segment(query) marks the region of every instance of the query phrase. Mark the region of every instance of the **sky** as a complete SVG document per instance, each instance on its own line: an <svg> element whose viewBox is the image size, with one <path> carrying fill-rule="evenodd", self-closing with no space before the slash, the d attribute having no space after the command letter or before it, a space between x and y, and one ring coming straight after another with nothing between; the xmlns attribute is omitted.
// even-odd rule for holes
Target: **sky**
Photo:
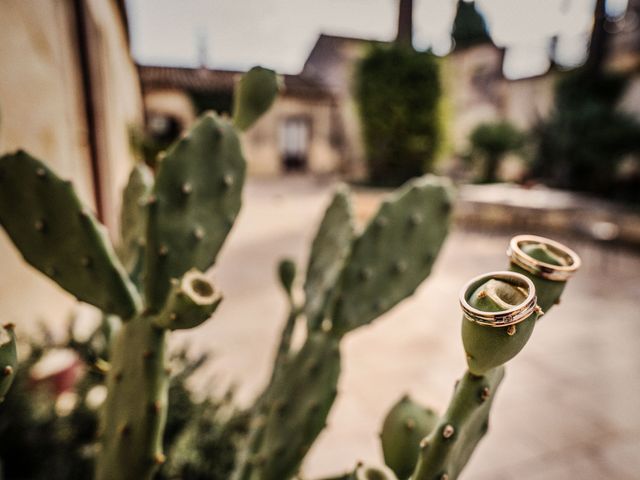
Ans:
<svg viewBox="0 0 640 480"><path fill-rule="evenodd" d="M246 69L258 64L275 69L281 73L298 73L319 34L324 33L390 41L395 36L397 0L127 0L134 58L141 64L192 66L201 65L201 58L206 58L206 65L211 68ZM507 47L504 67L506 75L511 78L525 77L544 72L548 67L548 44L551 37L558 34L558 61L567 66L578 65L585 55L585 46L592 23L593 0L477 0L478 9L483 13L493 39L498 45ZM437 54L445 54L450 48L450 31L457 0L414 0L414 46L419 49L432 48ZM627 0L608 0L607 8L610 14L617 15L624 11Z"/></svg>

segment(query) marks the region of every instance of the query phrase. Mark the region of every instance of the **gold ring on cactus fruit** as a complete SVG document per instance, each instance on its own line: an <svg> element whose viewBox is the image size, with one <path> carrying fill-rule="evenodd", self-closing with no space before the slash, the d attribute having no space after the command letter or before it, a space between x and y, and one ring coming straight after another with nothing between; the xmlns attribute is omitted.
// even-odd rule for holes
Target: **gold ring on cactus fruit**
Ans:
<svg viewBox="0 0 640 480"><path fill-rule="evenodd" d="M561 243L543 237L532 235L519 235L512 238L508 248L507 253L512 263L529 272L542 278L549 280L562 282L566 281L577 271L581 264L581 259L575 252ZM528 244L538 244L546 248L556 256L562 260L565 265L556 265L540 261L532 257L523 251L522 247Z"/></svg>
<svg viewBox="0 0 640 480"><path fill-rule="evenodd" d="M519 323L527 319L531 315L535 313L539 315L543 314L537 303L535 287L532 281L524 275L515 272L505 271L499 271L483 274L474 278L465 285L460 293L459 299L465 318L470 321L483 325L495 327L503 327ZM523 302L508 309L496 312L489 312L480 310L470 305L468 301L472 294L485 282L492 280L500 280L509 283L518 288L523 290L527 297Z"/></svg>

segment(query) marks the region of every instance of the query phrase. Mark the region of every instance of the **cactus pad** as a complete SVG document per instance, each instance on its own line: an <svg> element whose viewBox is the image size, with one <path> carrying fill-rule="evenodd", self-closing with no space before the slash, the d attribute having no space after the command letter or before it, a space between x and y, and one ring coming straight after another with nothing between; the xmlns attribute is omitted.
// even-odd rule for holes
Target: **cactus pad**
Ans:
<svg viewBox="0 0 640 480"><path fill-rule="evenodd" d="M438 416L432 409L426 408L410 399L407 395L405 396L394 405L385 418L380 436L385 464L393 470L399 479L408 479L416 466L419 454L419 442L431 432L438 422Z"/></svg>
<svg viewBox="0 0 640 480"><path fill-rule="evenodd" d="M448 230L451 207L451 183L430 174L410 182L384 202L361 236L354 242L352 252L340 277L340 290L333 317L335 331L342 334L370 322L413 293L418 286L429 274Z"/></svg>
<svg viewBox="0 0 640 480"><path fill-rule="evenodd" d="M96 306L106 312L116 314L126 319L131 317L140 307L139 295L116 256L103 227L80 201L70 183L61 179L41 162L23 151L0 157L0 222L27 262L45 274L78 299Z"/></svg>
<svg viewBox="0 0 640 480"><path fill-rule="evenodd" d="M237 135L231 124L210 113L199 119L189 133L174 145L161 161L151 199L147 239L145 291L150 309L157 310L162 306L169 289L171 279L179 278L192 267L204 272L213 264L231 228L240 208L241 194L245 176L245 164Z"/></svg>
<svg viewBox="0 0 640 480"><path fill-rule="evenodd" d="M17 365L17 356L16 341L14 332L14 328L12 324L8 324L4 326L0 326L0 404L9 389L15 377Z"/></svg>
<svg viewBox="0 0 640 480"><path fill-rule="evenodd" d="M312 244L304 287L305 293L305 304L304 309L310 330L315 330L320 325L331 302L331 293L335 288L336 282L344 266L345 261L350 252L354 237L354 229L351 203L347 188L339 188L336 192L331 203L325 213Z"/></svg>
<svg viewBox="0 0 640 480"><path fill-rule="evenodd" d="M504 376L504 367L499 367L482 376L476 376L467 372L457 385L454 391L453 397L446 412L441 419L438 425L420 444L420 454L417 466L411 478L412 480L457 479L478 444L488 430L490 409L497 390Z"/></svg>
<svg viewBox="0 0 640 480"><path fill-rule="evenodd" d="M279 89L278 77L274 71L260 67L254 67L245 73L241 78L234 92L234 106L233 110L234 114L233 120L235 127L242 131L246 130L254 124L257 119L269 109L276 97Z"/></svg>
<svg viewBox="0 0 640 480"><path fill-rule="evenodd" d="M348 478L352 480L398 480L398 479L392 470L384 466L373 466L365 464L359 464L356 468L354 473Z"/></svg>

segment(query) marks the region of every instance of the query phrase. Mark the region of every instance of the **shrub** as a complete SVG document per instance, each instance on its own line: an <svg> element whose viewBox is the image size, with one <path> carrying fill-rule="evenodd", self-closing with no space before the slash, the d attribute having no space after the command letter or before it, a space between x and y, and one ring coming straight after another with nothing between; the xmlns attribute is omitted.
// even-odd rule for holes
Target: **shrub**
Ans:
<svg viewBox="0 0 640 480"><path fill-rule="evenodd" d="M357 67L355 93L359 107L368 166L369 180L377 185L398 185L410 178L430 171L441 143L443 133L438 108L442 92L438 60L429 52L418 52L408 47L394 44L390 46L375 45Z"/></svg>

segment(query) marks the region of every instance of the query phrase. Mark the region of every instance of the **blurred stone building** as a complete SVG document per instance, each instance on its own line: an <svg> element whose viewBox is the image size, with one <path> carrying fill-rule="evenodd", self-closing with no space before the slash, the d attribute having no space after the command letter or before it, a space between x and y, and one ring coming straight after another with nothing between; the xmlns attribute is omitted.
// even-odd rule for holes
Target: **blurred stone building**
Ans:
<svg viewBox="0 0 640 480"><path fill-rule="evenodd" d="M252 128L243 139L251 173L272 175L288 171L309 171L315 173L336 173L359 179L366 173L357 112L351 89L354 67L372 43L368 40L321 34L298 75L284 75L284 90L271 111ZM452 32L455 45L450 54L443 58L443 80L448 97L451 146L454 152L465 152L470 132L480 123L504 119L525 130L547 114L552 104L554 83L559 71L552 63L548 71L534 77L511 80L503 75L504 49L494 44L474 3L460 1ZM157 126L157 135L185 128L201 110L208 108L229 112L232 100L233 86L241 72L195 68L139 66L145 104L151 127ZM613 28L608 63L611 68L637 73L640 55L639 0L630 0L627 15L609 25ZM640 76L636 75L625 101L627 107L640 111Z"/></svg>
<svg viewBox="0 0 640 480"><path fill-rule="evenodd" d="M123 0L3 0L0 4L0 63L2 70L0 77L0 154L22 148L45 161L62 177L72 180L82 200L93 208L115 236L121 189L126 181L132 162L129 140L129 129L142 123L142 101L137 73L129 52L126 13ZM0 308L3 322L20 322L24 320L55 320L67 315L68 307L76 302L42 275L36 273L23 262L19 253L0 228Z"/></svg>

